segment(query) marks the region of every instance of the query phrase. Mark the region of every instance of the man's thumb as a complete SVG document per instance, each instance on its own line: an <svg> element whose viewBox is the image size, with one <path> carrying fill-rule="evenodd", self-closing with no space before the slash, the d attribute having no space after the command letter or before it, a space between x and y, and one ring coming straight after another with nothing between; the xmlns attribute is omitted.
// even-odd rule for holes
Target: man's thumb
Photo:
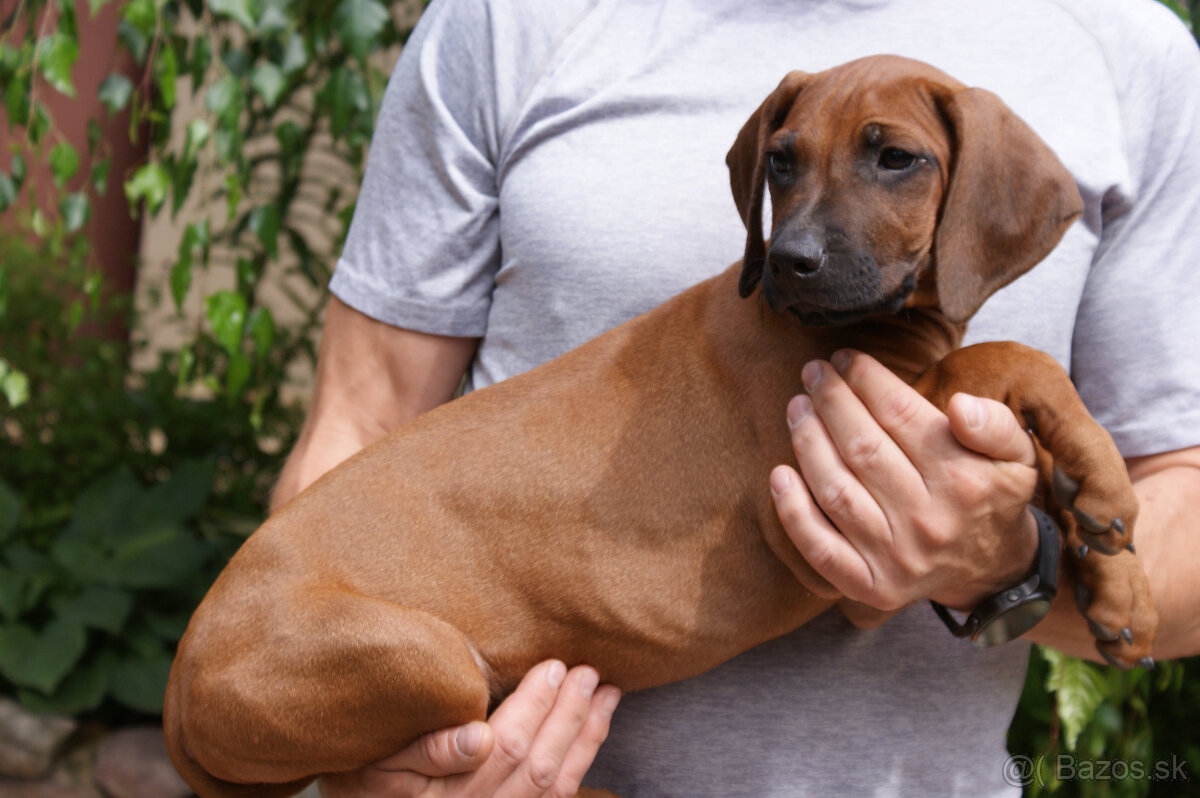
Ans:
<svg viewBox="0 0 1200 798"><path fill-rule="evenodd" d="M946 410L953 435L963 446L991 459L1020 463L1031 466L1035 464L1035 451L1031 439L1011 410L1000 402L963 393L958 393L951 397Z"/></svg>
<svg viewBox="0 0 1200 798"><path fill-rule="evenodd" d="M491 751L494 740L491 728L483 721L474 721L462 726L445 729L426 734L396 754L375 764L378 769L389 771L408 771L435 778L468 772L476 769L486 760Z"/></svg>

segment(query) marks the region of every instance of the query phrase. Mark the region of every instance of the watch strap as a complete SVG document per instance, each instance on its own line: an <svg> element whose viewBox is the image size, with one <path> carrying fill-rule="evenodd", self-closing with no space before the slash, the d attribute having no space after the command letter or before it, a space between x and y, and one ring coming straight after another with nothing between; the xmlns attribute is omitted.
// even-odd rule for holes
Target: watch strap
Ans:
<svg viewBox="0 0 1200 798"><path fill-rule="evenodd" d="M1033 566L1028 577L1020 583L988 597L960 623L948 608L934 601L930 602L938 616L955 637L968 638L979 645L990 646L1007 642L1027 632L1049 611L1050 603L1057 591L1057 578L1060 550L1060 531L1056 522L1040 508L1030 505L1030 509L1037 523L1038 535L1038 546Z"/></svg>

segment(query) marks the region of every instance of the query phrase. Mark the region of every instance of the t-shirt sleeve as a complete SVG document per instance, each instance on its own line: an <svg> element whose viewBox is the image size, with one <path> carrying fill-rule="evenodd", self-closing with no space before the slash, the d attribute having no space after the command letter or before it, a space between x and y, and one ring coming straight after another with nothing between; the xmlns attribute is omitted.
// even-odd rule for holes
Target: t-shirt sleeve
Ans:
<svg viewBox="0 0 1200 798"><path fill-rule="evenodd" d="M482 0L442 0L425 11L403 51L386 89L352 223L330 287L338 298L371 317L398 326L442 335L477 336L484 334L494 277L499 261L499 245L495 161L497 117L490 14Z"/></svg>
<svg viewBox="0 0 1200 798"><path fill-rule="evenodd" d="M1200 53L1190 35L1173 19L1154 25L1153 51L1143 43L1140 62L1119 65L1129 79L1117 85L1124 111L1131 192L1105 198L1103 233L1077 318L1072 359L1072 374L1081 396L1114 438L1125 456L1152 454L1200 444L1200 271Z"/></svg>

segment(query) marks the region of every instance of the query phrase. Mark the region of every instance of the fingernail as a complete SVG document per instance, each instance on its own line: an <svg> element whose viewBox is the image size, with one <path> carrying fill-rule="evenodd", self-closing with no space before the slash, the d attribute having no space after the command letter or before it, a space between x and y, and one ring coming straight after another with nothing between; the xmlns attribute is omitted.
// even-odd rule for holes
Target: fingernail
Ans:
<svg viewBox="0 0 1200 798"><path fill-rule="evenodd" d="M552 688L557 689L560 687L566 675L567 670L565 665L559 661L552 662L547 671L546 678L548 683Z"/></svg>
<svg viewBox="0 0 1200 798"><path fill-rule="evenodd" d="M805 419L811 414L813 407L811 399L806 395L797 395L789 404L787 410L787 421L790 429L794 429Z"/></svg>
<svg viewBox="0 0 1200 798"><path fill-rule="evenodd" d="M778 467L772 471L769 482L772 495L777 498L790 487L791 481L791 475L790 470L785 467Z"/></svg>
<svg viewBox="0 0 1200 798"><path fill-rule="evenodd" d="M802 381L808 391L812 391L819 385L823 377L823 369L820 363L816 361L810 361L803 366L801 373Z"/></svg>
<svg viewBox="0 0 1200 798"><path fill-rule="evenodd" d="M851 359L850 353L845 350L839 350L833 354L830 360L831 364L839 373L843 373L850 363Z"/></svg>
<svg viewBox="0 0 1200 798"><path fill-rule="evenodd" d="M979 429L983 427L986 422L987 415L983 403L977 398L969 395L965 395L964 405L962 409L964 414L964 420L968 427L972 429Z"/></svg>
<svg viewBox="0 0 1200 798"><path fill-rule="evenodd" d="M483 736L483 724L479 722L472 722L458 729L455 735L455 746L461 756L468 758L473 757L479 752Z"/></svg>
<svg viewBox="0 0 1200 798"><path fill-rule="evenodd" d="M611 716L615 710L620 700L621 694L618 689L614 688L607 691L602 700L601 708L604 713Z"/></svg>
<svg viewBox="0 0 1200 798"><path fill-rule="evenodd" d="M584 672L580 680L580 691L587 697L591 697L595 691L599 683L599 674L594 670L588 667Z"/></svg>

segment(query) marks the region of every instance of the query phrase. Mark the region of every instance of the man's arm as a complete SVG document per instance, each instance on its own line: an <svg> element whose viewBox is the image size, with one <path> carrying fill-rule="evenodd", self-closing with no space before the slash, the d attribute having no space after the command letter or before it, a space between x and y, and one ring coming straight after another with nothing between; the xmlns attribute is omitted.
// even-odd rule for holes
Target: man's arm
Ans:
<svg viewBox="0 0 1200 798"><path fill-rule="evenodd" d="M313 397L301 434L285 465L272 498L271 510L277 509L331 468L411 419L451 399L477 347L478 339L433 335L399 328L371 319L332 296L327 312L320 348Z"/></svg>

